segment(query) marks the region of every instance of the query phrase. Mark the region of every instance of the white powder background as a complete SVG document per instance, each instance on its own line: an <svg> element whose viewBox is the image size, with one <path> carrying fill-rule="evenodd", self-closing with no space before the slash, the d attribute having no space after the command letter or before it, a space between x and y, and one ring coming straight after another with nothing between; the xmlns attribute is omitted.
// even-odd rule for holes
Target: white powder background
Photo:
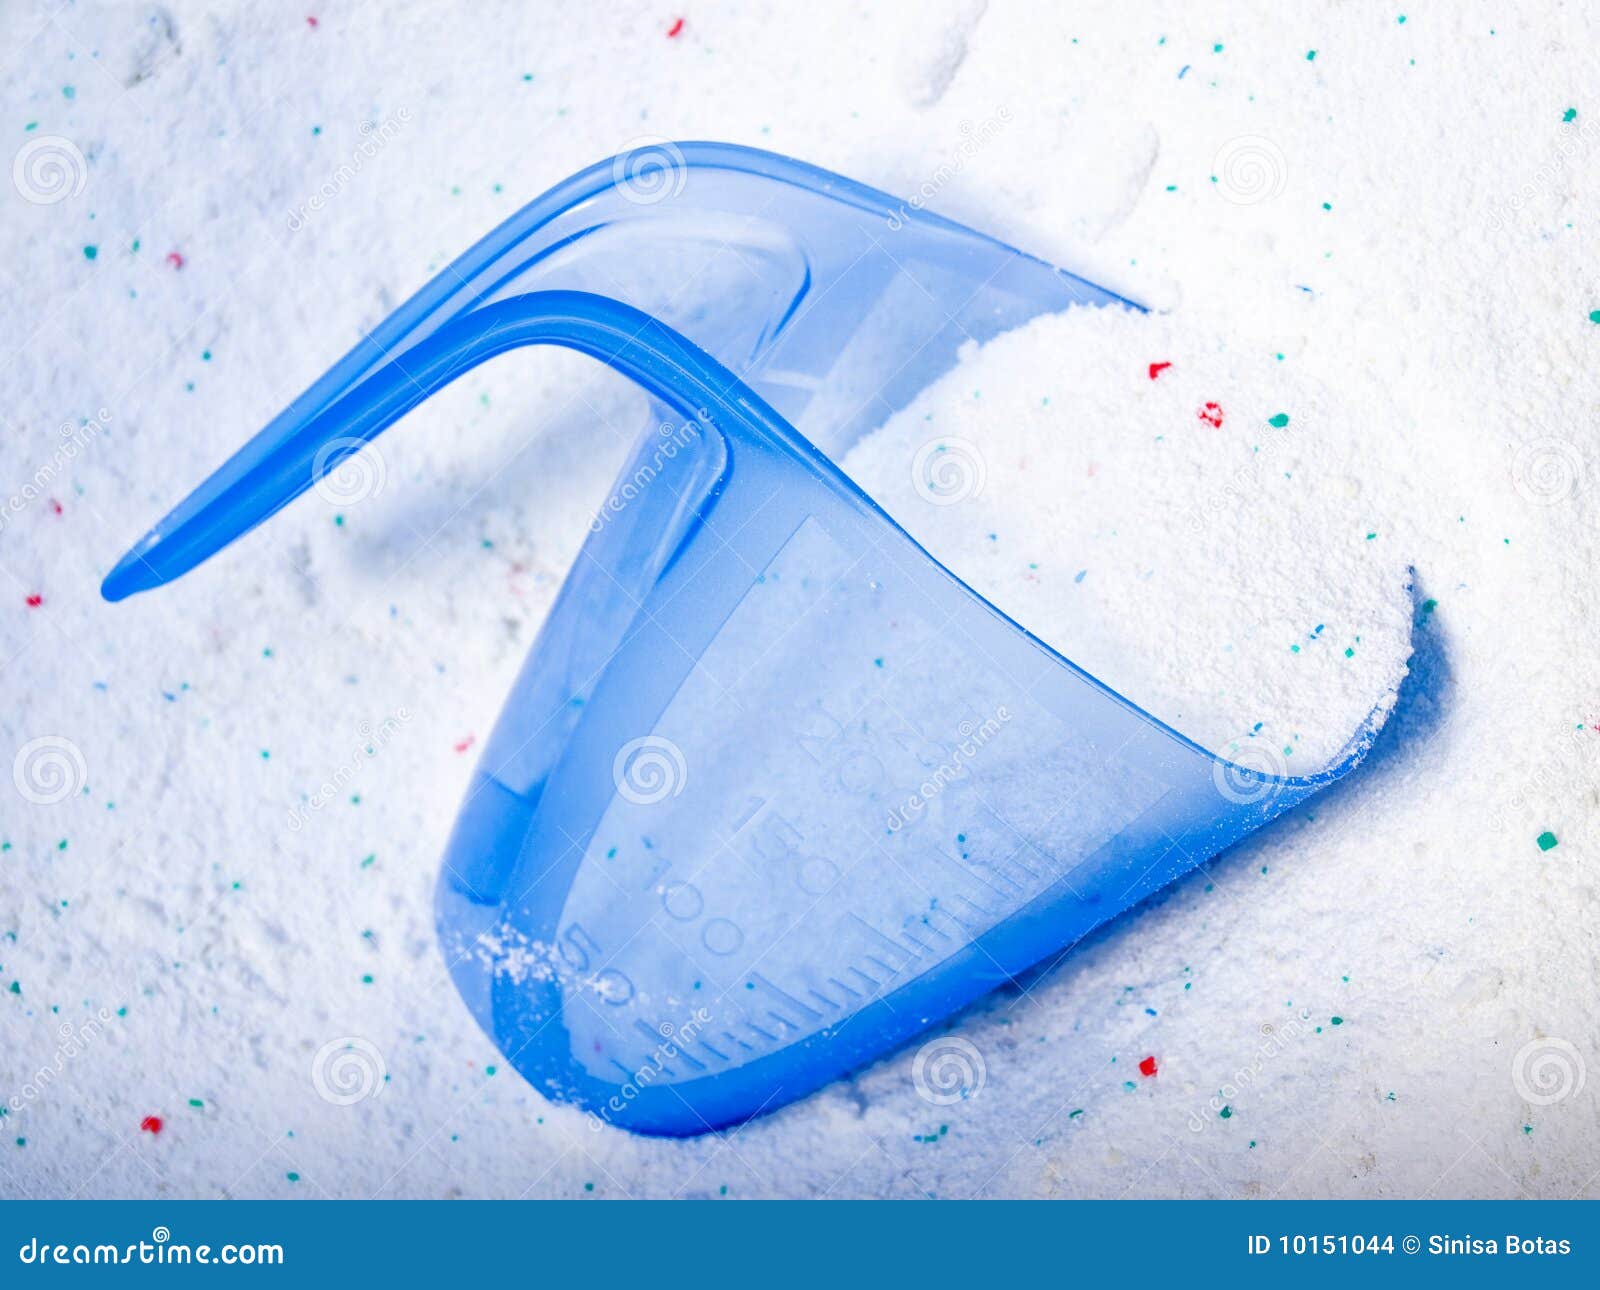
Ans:
<svg viewBox="0 0 1600 1290"><path fill-rule="evenodd" d="M843 468L936 557L1025 627L1114 689L1201 744L1270 774L1308 774L1324 769L1387 712L1406 673L1412 633L1410 579L1392 533L1363 532L1351 521L1361 514L1403 514L1392 499L1362 494L1356 439L1346 428L1357 412L1262 348L1193 332L1194 322L1118 309L1079 309L1040 318L981 347L967 343L958 366L848 454ZM1260 403L1275 396L1289 412Z"/></svg>
<svg viewBox="0 0 1600 1290"><path fill-rule="evenodd" d="M1596 985L1596 492L1600 279L1579 238L1594 229L1597 33L1576 5L1184 6L883 5L873 10L481 4L288 6L174 3L166 7L9 4L0 18L6 155L59 135L83 153L82 192L48 205L0 188L5 527L0 534L0 753L65 739L66 801L0 800L0 1195L20 1196L1600 1195ZM1242 679L1209 677L1218 643L1249 634L1251 566L1305 574L1282 626L1304 632L1332 567L1328 630L1393 632L1395 572L1414 568L1418 649L1393 719L1367 767L953 1027L982 1056L982 1092L945 1108L917 1096L909 1050L741 1131L683 1143L600 1132L531 1092L478 1031L447 980L430 925L435 868L472 762L638 421L586 360L527 350L478 369L383 439L383 490L343 511L312 495L179 584L112 608L96 587L128 541L451 257L549 184L647 134L756 143L910 195L1151 305L1175 347L1173 380L1205 351L1237 377L1233 431L1253 439L1283 410L1304 471L1250 476L1200 537L1216 566L1200 571L1181 511L1164 545L1146 530L1149 491L1106 456L1089 531L1174 553L1144 620L1114 622L1116 544L1052 550L1033 614L1092 614L1079 640L1120 645L1126 677L1158 678L1185 658L1205 684L1168 692L1199 726L1239 714ZM346 1037L383 1056L383 1091L347 1107L318 1094L314 1057ZM1335 725L1275 682L1260 702L1308 741ZM333 181L377 122L399 124L347 180ZM1266 543L1231 546L1214 534L1271 515ZM1036 530L1013 506L1007 551L1022 560ZM336 193L292 232L287 217L330 182ZM1141 396L1110 379L1098 403L1114 414ZM1326 414L1295 413L1320 388Z"/></svg>

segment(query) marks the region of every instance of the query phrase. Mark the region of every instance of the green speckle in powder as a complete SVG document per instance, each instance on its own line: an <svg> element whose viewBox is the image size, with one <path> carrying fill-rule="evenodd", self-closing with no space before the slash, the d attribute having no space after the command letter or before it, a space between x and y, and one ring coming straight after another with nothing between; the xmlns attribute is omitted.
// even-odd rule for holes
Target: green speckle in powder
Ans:
<svg viewBox="0 0 1600 1290"><path fill-rule="evenodd" d="M1591 323L1600 324L1600 309L1589 312L1589 320Z"/></svg>
<svg viewBox="0 0 1600 1290"><path fill-rule="evenodd" d="M1546 852L1554 848L1558 845L1558 840L1555 834L1547 830L1541 833L1536 840L1537 844L1542 852Z"/></svg>
<svg viewBox="0 0 1600 1290"><path fill-rule="evenodd" d="M1568 107L1563 114L1562 119L1563 123L1570 123L1576 118L1577 114L1576 108Z"/></svg>
<svg viewBox="0 0 1600 1290"><path fill-rule="evenodd" d="M1308 63L1315 60L1317 53L1318 52L1314 49L1307 51L1305 58Z"/></svg>
<svg viewBox="0 0 1600 1290"><path fill-rule="evenodd" d="M92 261L96 259L98 254L98 246L90 244L82 247L84 257L88 260Z"/></svg>
<svg viewBox="0 0 1600 1290"><path fill-rule="evenodd" d="M292 1183L295 1183L299 1181L300 1177L299 1173L295 1171L287 1171L286 1176L287 1180Z"/></svg>
<svg viewBox="0 0 1600 1290"><path fill-rule="evenodd" d="M1270 418L1268 424L1276 428L1283 428L1289 425L1290 421L1288 414L1279 412Z"/></svg>
<svg viewBox="0 0 1600 1290"><path fill-rule="evenodd" d="M187 1103L191 1108L198 1109L203 1109L205 1104L203 1100L198 1098L190 1098Z"/></svg>
<svg viewBox="0 0 1600 1290"><path fill-rule="evenodd" d="M1343 1025L1343 1016L1335 1015L1330 1017L1330 1024L1336 1026Z"/></svg>
<svg viewBox="0 0 1600 1290"><path fill-rule="evenodd" d="M1221 1119L1231 1119L1233 1112L1232 1114L1231 1106L1225 1106L1218 1112Z"/></svg>

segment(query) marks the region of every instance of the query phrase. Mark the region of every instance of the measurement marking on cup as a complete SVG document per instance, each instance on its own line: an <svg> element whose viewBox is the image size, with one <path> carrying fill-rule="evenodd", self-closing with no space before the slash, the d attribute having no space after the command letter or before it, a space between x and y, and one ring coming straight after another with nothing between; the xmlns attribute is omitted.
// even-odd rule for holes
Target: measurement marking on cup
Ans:
<svg viewBox="0 0 1600 1290"><path fill-rule="evenodd" d="M887 947L902 959L908 952L912 961L922 956L887 937L855 914L851 913L848 918L858 925L880 946ZM874 956L868 955L866 960L877 964L892 975L898 974L908 963L904 961L893 967Z"/></svg>
<svg viewBox="0 0 1600 1290"><path fill-rule="evenodd" d="M650 1042L657 1051L670 1044L677 1056L697 1071L706 1071L708 1067L685 1051L684 1045L675 1041L674 1036L663 1033L659 1027L653 1028L641 1018L635 1018L635 1026ZM662 1070L667 1069L663 1063Z"/></svg>
<svg viewBox="0 0 1600 1290"><path fill-rule="evenodd" d="M765 977L753 972L748 979L759 988L764 990L777 999L779 1003L792 1008L808 1019L814 1021L822 1021L822 1015L780 989Z"/></svg>

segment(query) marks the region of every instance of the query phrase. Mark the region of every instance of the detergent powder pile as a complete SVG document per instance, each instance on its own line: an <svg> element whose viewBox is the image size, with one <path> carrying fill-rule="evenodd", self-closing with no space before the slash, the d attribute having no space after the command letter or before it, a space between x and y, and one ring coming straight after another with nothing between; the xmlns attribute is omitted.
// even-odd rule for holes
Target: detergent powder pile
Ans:
<svg viewBox="0 0 1600 1290"><path fill-rule="evenodd" d="M986 598L1092 675L1209 750L1277 775L1320 771L1386 714L1406 673L1412 618L1410 580L1402 555L1370 541L1351 504L1359 492L1348 417L1329 392L1266 350L1212 339L1192 325L1124 308L1078 308L962 349L957 366L852 451L844 469L939 560Z"/></svg>
<svg viewBox="0 0 1600 1290"><path fill-rule="evenodd" d="M231 0L42 4L2 4L6 365L0 459L0 1057L0 1197L1079 1198L1600 1197L1595 965L1600 923L1600 278L1592 248L1600 195L1600 8L1566 3L1300 6L1291 22L1246 3L549 6L509 0L284 7ZM893 222L945 217L1149 307L1052 316L974 345L909 406L884 407L844 465L884 508L966 583L1102 682L1200 744L1254 767L1303 774L1328 763L1405 679L1365 764L1103 928L873 1065L732 1132L651 1140L605 1125L524 1078L451 981L457 954L499 952L535 996L539 944L439 944L434 886L481 754L561 591L651 414L639 390L588 356L544 347L494 357L420 405L320 487L172 586L108 606L97 588L129 542L475 242L575 173L630 178L624 153L665 157L694 138L761 148L892 194ZM664 934L687 930L644 877L702 866L707 920L766 874L707 837L664 838L671 799L607 821L585 882L655 900ZM628 213L680 231L674 254L698 264L729 230L694 214L723 181L669 164ZM706 728L636 723L684 748L691 793L750 752L735 736L787 715L767 705L718 721L705 668ZM783 200L737 224L760 282L836 255ZM1022 756L1019 720L936 808L947 813L987 775L1042 806L1061 803L1061 781ZM849 674L786 644L796 703L912 656L886 630ZM819 443L860 410L848 380L810 392ZM766 979L837 948L770 931ZM957 667L932 614L918 661L936 686ZM625 241L604 231L566 250L600 275ZM876 240L920 281L910 239L885 220ZM766 579L747 608L781 614L790 579ZM682 1027L702 1004L694 979L661 1013ZM605 1043L619 1010L592 996L581 1014ZM805 753L772 766L774 788L805 784ZM929 733L942 737L967 714L950 701ZM873 353L840 326L841 361ZM927 1078L956 1060L954 1100ZM729 731L721 765L693 751Z"/></svg>

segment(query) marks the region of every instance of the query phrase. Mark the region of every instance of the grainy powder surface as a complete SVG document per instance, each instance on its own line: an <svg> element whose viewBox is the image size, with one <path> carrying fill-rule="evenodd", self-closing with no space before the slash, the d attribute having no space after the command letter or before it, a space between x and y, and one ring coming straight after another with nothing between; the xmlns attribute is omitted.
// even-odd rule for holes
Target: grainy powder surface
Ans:
<svg viewBox="0 0 1600 1290"><path fill-rule="evenodd" d="M1320 771L1393 700L1407 669L1413 615L1407 570L1394 538L1390 503L1363 491L1351 452L1350 409L1264 348L1190 334L1173 321L1114 306L1043 317L980 348L969 343L958 366L847 457L843 467L934 555L1013 618L1102 681L1207 748L1281 775ZM1389 542L1357 523L1364 512L1391 520Z"/></svg>
<svg viewBox="0 0 1600 1290"><path fill-rule="evenodd" d="M307 8L177 0L162 5L10 3L0 8L0 501L0 996L0 1196L1600 1196L1597 807L1600 329L1598 19L1578 4L873 5L310 4ZM784 152L919 201L1152 307L1151 318L1069 317L997 340L925 396L926 431L902 417L852 463L941 555L1078 660L1197 738L1221 746L1262 721L1295 766L1324 760L1415 649L1385 734L1362 769L1067 955L950 1023L981 1057L982 1090L949 1107L917 1095L913 1047L735 1134L683 1142L599 1132L526 1086L473 1023L436 952L430 901L437 862L478 752L641 418L628 393L580 357L522 350L480 367L386 434L353 496L308 496L175 586L110 607L97 586L129 541L452 257L553 183L648 136L725 139ZM946 434L983 444L984 491L919 522L905 450Z"/></svg>

